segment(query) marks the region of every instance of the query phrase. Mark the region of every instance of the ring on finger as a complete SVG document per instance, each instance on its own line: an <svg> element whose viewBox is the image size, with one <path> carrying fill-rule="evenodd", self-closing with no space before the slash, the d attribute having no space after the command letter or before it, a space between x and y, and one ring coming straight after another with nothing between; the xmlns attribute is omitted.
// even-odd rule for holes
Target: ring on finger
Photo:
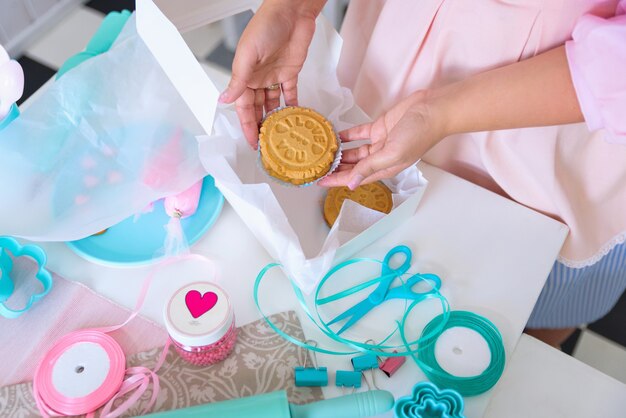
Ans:
<svg viewBox="0 0 626 418"><path fill-rule="evenodd" d="M265 88L268 90L276 90L280 88L280 83L276 83L271 85Z"/></svg>

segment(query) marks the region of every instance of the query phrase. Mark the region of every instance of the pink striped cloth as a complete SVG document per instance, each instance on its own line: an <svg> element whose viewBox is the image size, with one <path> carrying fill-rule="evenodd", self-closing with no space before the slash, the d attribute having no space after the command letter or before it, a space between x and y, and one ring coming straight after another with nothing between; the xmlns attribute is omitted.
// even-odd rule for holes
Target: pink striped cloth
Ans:
<svg viewBox="0 0 626 418"><path fill-rule="evenodd" d="M98 295L82 284L69 281L53 273L53 286L51 292L18 319L0 318L0 387L32 380L36 366L44 355L60 337L72 331L89 327L98 327L119 324L128 318L130 311ZM127 356L157 347L163 346L167 338L167 332L158 325L142 317L136 317L126 326L111 334L120 344ZM14 260L12 276L16 288L13 296L8 300L7 305L13 309L22 307L29 296L33 293L41 290L41 285L34 277L35 266L31 260L19 258Z"/></svg>

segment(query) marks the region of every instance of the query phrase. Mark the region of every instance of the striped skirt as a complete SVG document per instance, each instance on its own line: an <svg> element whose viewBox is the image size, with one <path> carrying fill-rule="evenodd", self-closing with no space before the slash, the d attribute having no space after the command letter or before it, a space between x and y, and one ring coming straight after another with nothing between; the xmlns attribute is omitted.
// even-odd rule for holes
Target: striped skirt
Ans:
<svg viewBox="0 0 626 418"><path fill-rule="evenodd" d="M533 311L527 324L527 328L567 328L593 322L607 314L614 306L626 288L626 242L616 246L595 264L582 268L571 268L557 261L554 266L540 295Z"/></svg>

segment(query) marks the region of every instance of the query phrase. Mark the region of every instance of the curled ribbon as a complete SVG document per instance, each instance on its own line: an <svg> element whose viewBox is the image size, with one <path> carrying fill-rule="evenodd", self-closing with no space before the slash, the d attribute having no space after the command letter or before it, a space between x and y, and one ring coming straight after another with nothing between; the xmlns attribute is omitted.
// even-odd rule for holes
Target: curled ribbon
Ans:
<svg viewBox="0 0 626 418"><path fill-rule="evenodd" d="M448 301L435 286L421 298L409 303L405 301L405 310L395 329L390 332L377 344L370 344L342 337L330 328L329 323L322 318L319 309L320 305L339 300L350 295L394 278L401 279L404 292L412 292L403 278L408 272L400 270L395 270L359 284L332 295L324 297L320 296L323 286L338 271L352 264L363 262L377 263L385 265L383 261L370 258L355 258L341 263L332 268L320 281L314 295L314 310L309 309L304 296L292 280L293 289L301 307L307 316L318 328L321 332L331 339L349 347L353 351L338 351L310 344L293 337L280 329L264 313L258 296L260 284L268 271L276 267L283 267L278 263L270 263L261 270L257 276L254 287L254 298L257 308L268 325L283 338L303 348L324 354L337 355L349 355L367 353L384 357L410 356L426 375L431 380L443 388L455 389L463 396L474 396L485 392L493 387L503 373L505 362L505 353L501 335L495 325L486 318L471 312L461 311L451 311ZM490 350L491 360L487 369L477 376L465 377L455 376L441 368L434 355L434 349L438 338L446 330L455 327L464 327L474 330L484 338ZM412 341L407 340L405 331L407 318L417 304L428 298L439 299L443 312L431 320L424 328L419 338ZM432 275L423 274L411 275L412 282L416 279L432 284ZM397 333L401 336L402 344L397 345L388 344L389 339ZM402 251L410 254L410 250L406 247ZM396 246L390 253L398 250Z"/></svg>
<svg viewBox="0 0 626 418"><path fill-rule="evenodd" d="M270 263L259 272L255 281L253 296L257 307L263 318L270 327L283 338L301 347L317 352L334 355L349 355L367 353L379 356L398 357L417 354L419 348L411 348L426 343L432 343L433 337L439 335L445 327L445 321L439 324L427 333L422 335L414 341L407 341L403 344L388 344L389 339L399 331L404 329L406 321L411 312L421 300L416 300L410 303L405 303L405 311L400 321L396 321L396 327L377 344L366 343L343 337L331 329L327 321L322 318L319 310L319 306L348 296L393 277L399 278L404 283L402 277L409 273L392 272L388 275L384 275L349 288L333 295L322 298L320 294L326 282L338 271L352 264L360 262L372 262L382 265L382 261L370 258L355 258L341 263L332 268L321 280L315 292L315 298L314 312L309 308L301 291L292 280L293 289L301 307L309 319L329 338L350 347L352 351L338 351L312 345L291 336L283 331L270 320L264 313L258 295L261 282L268 271L276 267L283 267L278 263ZM450 309L447 299L434 287L431 293L427 298L439 299L441 305L443 318L448 318ZM420 278L425 282L431 284L431 280L425 277ZM382 352L382 350L394 350Z"/></svg>

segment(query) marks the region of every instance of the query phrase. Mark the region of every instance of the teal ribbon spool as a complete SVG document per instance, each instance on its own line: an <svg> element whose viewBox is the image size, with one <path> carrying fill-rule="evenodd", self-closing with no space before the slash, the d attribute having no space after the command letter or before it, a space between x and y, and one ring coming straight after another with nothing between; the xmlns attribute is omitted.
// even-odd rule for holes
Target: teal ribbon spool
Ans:
<svg viewBox="0 0 626 418"><path fill-rule="evenodd" d="M417 348L417 356L413 355L414 359L430 381L441 387L455 390L464 396L473 396L481 394L489 390L497 383L503 372L505 364L506 356L501 335L496 326L486 318L468 311L451 311L448 317L438 316L428 323L424 329L422 335L426 335L426 343ZM491 360L486 369L479 375L467 377L454 376L443 369L436 360L435 351L436 341L439 335L433 337L431 331L441 329L442 322L444 324L441 333L450 328L459 327L468 328L476 332L487 342L491 355Z"/></svg>

